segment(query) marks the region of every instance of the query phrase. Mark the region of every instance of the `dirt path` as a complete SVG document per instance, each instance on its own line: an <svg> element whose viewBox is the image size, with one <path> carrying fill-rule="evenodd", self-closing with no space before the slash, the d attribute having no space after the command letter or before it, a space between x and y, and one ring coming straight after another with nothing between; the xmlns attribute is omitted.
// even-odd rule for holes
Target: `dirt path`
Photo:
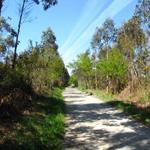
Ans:
<svg viewBox="0 0 150 150"><path fill-rule="evenodd" d="M65 150L115 150L119 149L124 150L150 150L150 128L146 128L141 124L133 120L126 116L123 112L119 111L103 102L92 96L88 96L82 93L76 89L71 88L67 88L64 93L66 104L67 111L66 122L66 126L65 145L64 143Z"/></svg>

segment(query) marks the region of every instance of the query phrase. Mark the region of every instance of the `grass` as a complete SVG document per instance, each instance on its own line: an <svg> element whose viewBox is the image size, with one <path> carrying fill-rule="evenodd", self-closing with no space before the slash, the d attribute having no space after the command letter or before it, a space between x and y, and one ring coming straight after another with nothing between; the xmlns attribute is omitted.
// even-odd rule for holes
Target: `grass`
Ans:
<svg viewBox="0 0 150 150"><path fill-rule="evenodd" d="M149 92L146 94L142 97L141 97L139 102L142 103L144 103L149 102L150 98L150 93Z"/></svg>
<svg viewBox="0 0 150 150"><path fill-rule="evenodd" d="M58 89L55 89L53 93L52 97L48 97L40 96L34 100L32 110L26 112L26 114L15 119L10 121L6 120L1 120L0 123L0 149L11 150L13 149L18 150L49 150L58 150L62 149L62 143L64 132L64 105L63 98L61 94L62 90Z"/></svg>
<svg viewBox="0 0 150 150"><path fill-rule="evenodd" d="M141 108L139 108L135 105L134 104L124 103L123 101L113 100L111 101L109 101L108 104L112 104L110 105L114 106L119 109L129 114L134 118L138 120L143 122L145 124L150 126L150 112L147 111Z"/></svg>
<svg viewBox="0 0 150 150"><path fill-rule="evenodd" d="M143 122L145 124L149 126L150 126L150 111L148 111L144 109L138 107L134 104L126 102L120 100L116 100L114 96L113 95L108 93L104 91L99 90L95 90L87 89L89 90L81 89L81 88L79 89L85 92L90 93L91 93L95 95L100 99L104 101L110 105L111 105L117 108L118 109L122 110L122 111L127 113L133 117L134 118L138 120Z"/></svg>
<svg viewBox="0 0 150 150"><path fill-rule="evenodd" d="M96 95L96 96L104 101L111 101L113 99L113 95L109 93L108 93L105 91L99 90L87 89L80 87L79 86L79 90L83 91L81 92L86 92L87 93Z"/></svg>

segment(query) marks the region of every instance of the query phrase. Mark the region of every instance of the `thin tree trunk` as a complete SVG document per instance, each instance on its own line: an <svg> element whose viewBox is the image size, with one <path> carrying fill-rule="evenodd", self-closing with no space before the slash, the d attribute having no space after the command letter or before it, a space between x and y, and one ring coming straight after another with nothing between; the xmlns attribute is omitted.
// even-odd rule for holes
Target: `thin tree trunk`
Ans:
<svg viewBox="0 0 150 150"><path fill-rule="evenodd" d="M1 15L2 9L4 0L0 0L0 17Z"/></svg>
<svg viewBox="0 0 150 150"><path fill-rule="evenodd" d="M106 79L107 77L107 94L109 91L110 81L109 80L108 73ZM108 49L108 42L105 43L107 43L106 46L106 59L108 62L108 56L109 58L108 54L109 56Z"/></svg>
<svg viewBox="0 0 150 150"><path fill-rule="evenodd" d="M25 7L26 0L23 0L22 6L21 10L20 15L18 26L17 34L15 44L14 52L13 61L12 68L14 69L16 64L17 52L18 45L19 37L21 26L23 15L23 14Z"/></svg>
<svg viewBox="0 0 150 150"><path fill-rule="evenodd" d="M94 61L94 65L95 73L94 71L95 75L94 73L95 79L95 89L99 88L98 87L98 85L97 81L98 83L97 78L96 65L96 60L97 54L97 50L95 48L95 52L94 56L95 54L94 58L95 56Z"/></svg>
<svg viewBox="0 0 150 150"><path fill-rule="evenodd" d="M97 89L98 88L97 77L96 68L95 70L95 88Z"/></svg>

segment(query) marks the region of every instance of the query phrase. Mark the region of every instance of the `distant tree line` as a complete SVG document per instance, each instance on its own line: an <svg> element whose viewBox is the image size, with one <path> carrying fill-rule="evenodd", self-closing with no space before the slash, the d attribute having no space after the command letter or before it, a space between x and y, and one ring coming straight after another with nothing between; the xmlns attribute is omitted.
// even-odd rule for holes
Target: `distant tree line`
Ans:
<svg viewBox="0 0 150 150"><path fill-rule="evenodd" d="M107 18L101 26L97 27L92 39L91 44L91 48L78 56L76 60L68 65L72 70L72 83L78 81L78 85L83 88L98 89L106 90L108 92L115 93L121 93L124 89L128 88L132 94L136 89L140 87L150 93L149 89L150 81L150 43L149 45L150 39L150 0L140 0L136 6L134 14L131 19L123 23L120 28L116 28L114 22L111 18Z"/></svg>

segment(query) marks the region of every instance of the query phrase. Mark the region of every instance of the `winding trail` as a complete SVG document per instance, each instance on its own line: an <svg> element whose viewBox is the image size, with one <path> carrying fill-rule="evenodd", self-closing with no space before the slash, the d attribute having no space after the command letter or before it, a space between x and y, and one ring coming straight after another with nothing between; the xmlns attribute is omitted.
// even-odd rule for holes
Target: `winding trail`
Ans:
<svg viewBox="0 0 150 150"><path fill-rule="evenodd" d="M66 105L67 114L66 115L66 131L65 140L64 144L65 150L118 150L116 149L123 150L150 150L150 128L146 127L140 123L130 118L124 113L105 103L99 100L93 96L88 96L84 94L78 90L73 88L66 88L64 94Z"/></svg>

